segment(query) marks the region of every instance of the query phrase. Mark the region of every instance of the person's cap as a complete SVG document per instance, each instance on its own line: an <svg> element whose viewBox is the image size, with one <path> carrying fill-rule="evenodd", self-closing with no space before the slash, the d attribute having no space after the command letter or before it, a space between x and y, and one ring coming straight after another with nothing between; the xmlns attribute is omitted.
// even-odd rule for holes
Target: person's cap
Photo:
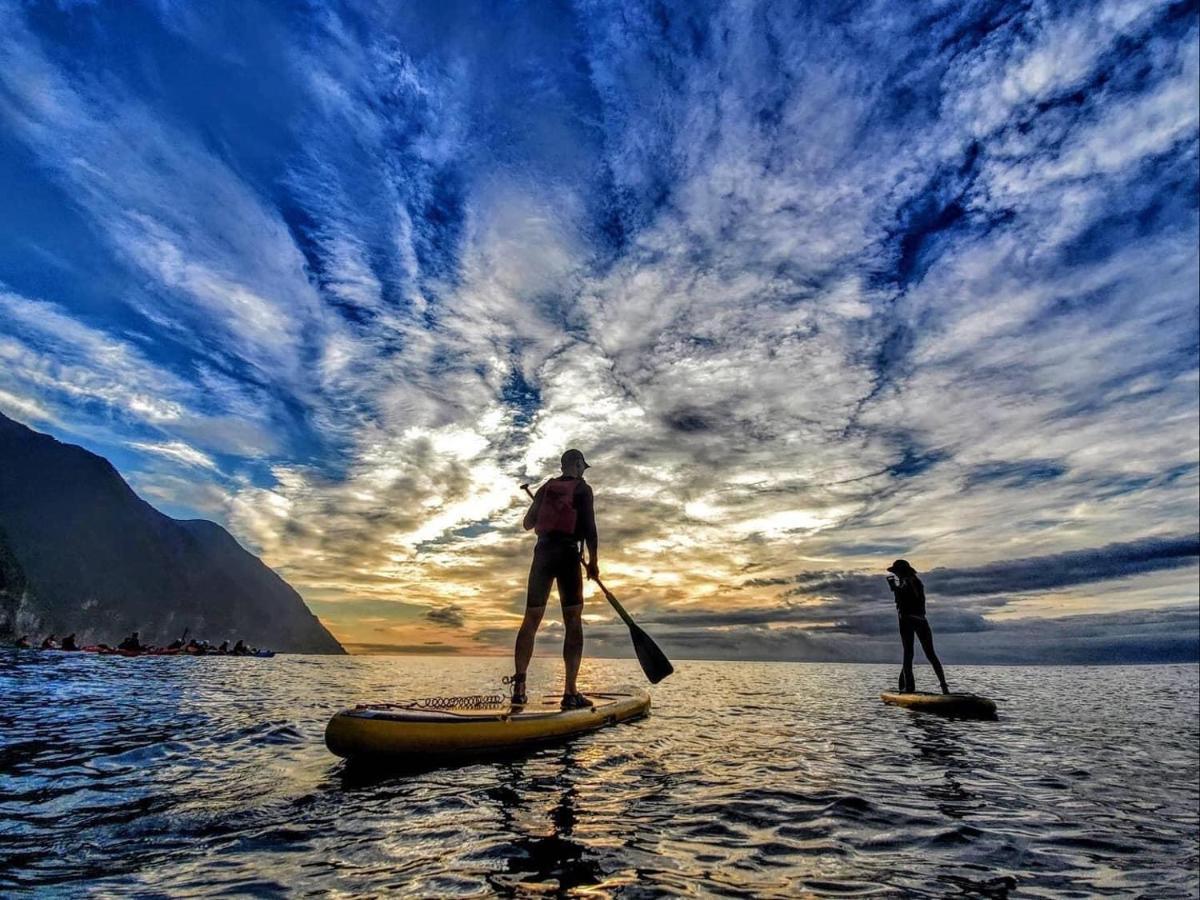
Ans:
<svg viewBox="0 0 1200 900"><path fill-rule="evenodd" d="M565 468L567 465L576 460L582 462L585 469L590 467L580 450L572 448L563 453L560 460L560 465Z"/></svg>
<svg viewBox="0 0 1200 900"><path fill-rule="evenodd" d="M897 574L915 571L908 561L903 559L897 559L891 566L887 567L887 571Z"/></svg>

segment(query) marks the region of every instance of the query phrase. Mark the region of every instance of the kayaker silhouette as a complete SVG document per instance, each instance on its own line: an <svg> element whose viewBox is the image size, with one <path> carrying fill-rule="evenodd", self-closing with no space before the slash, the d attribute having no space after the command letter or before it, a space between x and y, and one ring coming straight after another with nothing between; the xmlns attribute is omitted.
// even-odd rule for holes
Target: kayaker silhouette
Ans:
<svg viewBox="0 0 1200 900"><path fill-rule="evenodd" d="M537 491L523 521L525 530L534 530L538 537L529 574L524 618L516 639L514 654L515 673L510 679L513 705L527 703L526 676L533 651L537 631L544 615L552 584L556 582L563 617L564 639L565 688L561 704L563 709L585 708L594 704L578 692L577 681L583 650L582 610L583 602L580 544L586 544L588 551L587 570L589 578L598 579L598 536L595 522L593 492L582 476L588 466L581 451L570 448L560 459L562 474L544 483Z"/></svg>
<svg viewBox="0 0 1200 900"><path fill-rule="evenodd" d="M932 630L926 618L926 604L924 586L913 567L905 559L898 559L886 570L893 574L888 576L887 581L895 600L904 655L902 671L899 680L900 692L912 693L916 690L913 669L914 647L914 636L920 641L923 650L939 681L943 695L950 693L941 664L934 649Z"/></svg>
<svg viewBox="0 0 1200 900"><path fill-rule="evenodd" d="M139 632L135 631L118 644L118 649L123 651L130 652L139 653L146 649L141 643Z"/></svg>

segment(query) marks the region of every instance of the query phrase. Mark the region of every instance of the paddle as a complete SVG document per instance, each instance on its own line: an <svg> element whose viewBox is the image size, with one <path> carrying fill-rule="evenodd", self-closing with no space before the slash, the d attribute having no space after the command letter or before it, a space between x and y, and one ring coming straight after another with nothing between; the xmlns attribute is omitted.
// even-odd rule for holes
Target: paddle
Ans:
<svg viewBox="0 0 1200 900"><path fill-rule="evenodd" d="M663 652L644 630L640 628L607 587L598 577L593 579L629 630L637 658L648 680L655 685L674 672L672 664ZM527 484L522 484L521 487L531 498L535 497ZM581 555L580 562L585 563Z"/></svg>

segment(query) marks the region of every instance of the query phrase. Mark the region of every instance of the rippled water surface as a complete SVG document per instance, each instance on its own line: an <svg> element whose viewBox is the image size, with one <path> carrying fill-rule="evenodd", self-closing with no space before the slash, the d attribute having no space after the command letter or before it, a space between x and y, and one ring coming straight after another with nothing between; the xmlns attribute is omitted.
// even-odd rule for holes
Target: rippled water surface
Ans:
<svg viewBox="0 0 1200 900"><path fill-rule="evenodd" d="M810 664L687 662L654 692L652 717L523 755L426 771L384 774L353 771L324 750L322 728L332 712L355 701L497 690L506 660L426 658L129 659L9 652L0 666L0 890L105 896L254 894L260 896L348 895L479 896L501 895L990 896L1198 896L1199 675L1197 667L951 669L954 685L1001 699L998 722L962 722L886 707L876 697L896 677L893 667ZM637 665L624 661L585 662L587 684L638 683ZM562 663L544 658L533 673L550 690Z"/></svg>

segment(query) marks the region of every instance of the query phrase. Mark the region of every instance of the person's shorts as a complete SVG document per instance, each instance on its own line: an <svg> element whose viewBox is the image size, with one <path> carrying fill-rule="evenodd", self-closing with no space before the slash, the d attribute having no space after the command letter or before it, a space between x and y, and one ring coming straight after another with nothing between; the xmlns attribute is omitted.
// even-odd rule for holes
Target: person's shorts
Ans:
<svg viewBox="0 0 1200 900"><path fill-rule="evenodd" d="M563 610L583 606L583 579L578 544L573 540L541 537L536 545L529 574L526 604L527 608L542 608L546 606L553 582L557 582L559 599Z"/></svg>

